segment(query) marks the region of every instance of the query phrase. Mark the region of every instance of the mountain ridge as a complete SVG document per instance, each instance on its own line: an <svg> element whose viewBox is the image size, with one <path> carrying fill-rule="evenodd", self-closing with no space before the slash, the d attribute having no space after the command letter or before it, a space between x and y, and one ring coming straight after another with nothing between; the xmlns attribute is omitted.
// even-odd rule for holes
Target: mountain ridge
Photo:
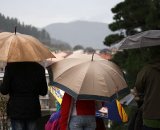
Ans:
<svg viewBox="0 0 160 130"><path fill-rule="evenodd" d="M92 48L98 49L105 48L105 45L103 45L103 42L106 36L110 34L111 34L111 32L108 27L108 24L99 22L84 21L78 20L79 21L74 21L66 23L53 23L48 25L44 27L47 32L49 33L52 38L55 38L64 41L68 43L73 47L76 45L81 45L85 47L94 47Z"/></svg>

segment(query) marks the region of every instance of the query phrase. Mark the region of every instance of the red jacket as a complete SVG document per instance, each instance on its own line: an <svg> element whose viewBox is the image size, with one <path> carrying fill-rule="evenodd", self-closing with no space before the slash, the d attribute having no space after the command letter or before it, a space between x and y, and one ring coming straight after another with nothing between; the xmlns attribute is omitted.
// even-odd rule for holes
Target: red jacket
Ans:
<svg viewBox="0 0 160 130"><path fill-rule="evenodd" d="M60 130L65 130L67 129L68 121L69 116L71 108L71 103L73 102L73 98L69 95L66 93L65 92L61 106L61 111L60 126ZM76 105L76 107L77 115L95 115L95 101L91 100L77 100Z"/></svg>

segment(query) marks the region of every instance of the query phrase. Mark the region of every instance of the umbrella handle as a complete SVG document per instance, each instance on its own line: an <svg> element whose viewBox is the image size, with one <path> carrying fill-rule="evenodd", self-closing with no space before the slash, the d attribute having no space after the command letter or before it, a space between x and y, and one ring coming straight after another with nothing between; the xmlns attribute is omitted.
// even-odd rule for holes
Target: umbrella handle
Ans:
<svg viewBox="0 0 160 130"><path fill-rule="evenodd" d="M17 31L17 26L15 26L15 36Z"/></svg>
<svg viewBox="0 0 160 130"><path fill-rule="evenodd" d="M93 52L91 61L93 61L93 59L95 52Z"/></svg>

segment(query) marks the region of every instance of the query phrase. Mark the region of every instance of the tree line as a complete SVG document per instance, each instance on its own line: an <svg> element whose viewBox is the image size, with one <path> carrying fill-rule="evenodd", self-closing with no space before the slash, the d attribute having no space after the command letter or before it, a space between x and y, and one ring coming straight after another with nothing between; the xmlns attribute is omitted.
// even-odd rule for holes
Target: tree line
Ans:
<svg viewBox="0 0 160 130"><path fill-rule="evenodd" d="M48 32L44 29L39 29L35 27L30 25L25 25L22 21L22 23L16 18L11 18L0 13L0 32L5 32L3 31L10 32L14 32L15 30L15 26L17 26L17 32L24 34L27 34L35 37L40 40L43 44L47 45L52 51L58 50L65 51L72 50L72 47L67 43L63 41L55 39L56 38L51 38Z"/></svg>
<svg viewBox="0 0 160 130"><path fill-rule="evenodd" d="M15 26L17 26L17 32L19 32L25 34L31 35L35 37L41 41L43 43L47 45L50 45L51 39L49 34L45 29L41 29L41 30L36 28L36 27L29 25L25 25L24 23L18 22L20 21L16 18L11 18L0 13L0 32L6 31L7 32L14 32Z"/></svg>

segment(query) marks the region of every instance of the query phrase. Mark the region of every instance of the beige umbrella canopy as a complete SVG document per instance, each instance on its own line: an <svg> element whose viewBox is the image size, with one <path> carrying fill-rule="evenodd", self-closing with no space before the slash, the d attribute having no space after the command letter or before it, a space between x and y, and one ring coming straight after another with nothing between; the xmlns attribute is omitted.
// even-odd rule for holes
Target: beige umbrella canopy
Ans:
<svg viewBox="0 0 160 130"><path fill-rule="evenodd" d="M48 58L54 58L55 56L50 52L48 48L47 48L37 39L29 35L22 34L18 33L2 32L1 34L0 32L0 61L9 62L14 62L31 61L42 61Z"/></svg>
<svg viewBox="0 0 160 130"><path fill-rule="evenodd" d="M91 55L93 54L83 53L74 53L70 55L65 58L74 58L72 59L76 58L81 59L86 59L91 60L93 56L94 59L102 59L101 56L100 56L96 54L95 54Z"/></svg>
<svg viewBox="0 0 160 130"><path fill-rule="evenodd" d="M74 97L76 99L87 99L104 100L111 99L115 98L118 93L120 94L126 92L128 92L128 88L126 83L123 77L123 74L117 65L110 61L102 59L103 58L97 58L92 60L88 58L67 58L52 64L52 69L54 77L52 85L58 87Z"/></svg>
<svg viewBox="0 0 160 130"><path fill-rule="evenodd" d="M54 63L55 62L59 61L63 59L64 59L65 55L65 53L60 52L62 53L58 53L52 52L52 54L57 58L49 58L40 63L42 66L47 67ZM66 53L66 55L67 55L67 54Z"/></svg>

